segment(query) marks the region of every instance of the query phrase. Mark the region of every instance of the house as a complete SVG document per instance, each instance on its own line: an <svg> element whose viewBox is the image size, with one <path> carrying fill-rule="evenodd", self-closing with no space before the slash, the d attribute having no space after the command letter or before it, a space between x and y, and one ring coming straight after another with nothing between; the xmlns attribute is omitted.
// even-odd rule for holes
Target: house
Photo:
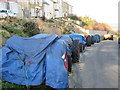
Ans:
<svg viewBox="0 0 120 90"><path fill-rule="evenodd" d="M72 6L67 3L67 1L63 0L0 0L0 9L7 9L12 11L17 14L17 17L22 18L30 18L41 17L45 16L45 18L49 19L53 18L57 18L66 16L72 13Z"/></svg>
<svg viewBox="0 0 120 90"><path fill-rule="evenodd" d="M7 2L6 4L7 0L0 0L0 10L7 9Z"/></svg>
<svg viewBox="0 0 120 90"><path fill-rule="evenodd" d="M13 11L14 13L18 13L18 4L17 0L0 0L0 9L5 9L3 10L7 9Z"/></svg>
<svg viewBox="0 0 120 90"><path fill-rule="evenodd" d="M25 18L30 18L41 17L42 15L42 0L19 0L18 5L20 13L19 11L17 16L20 15Z"/></svg>
<svg viewBox="0 0 120 90"><path fill-rule="evenodd" d="M69 12L69 4L67 2L63 1L62 4L62 8L63 12L62 10L63 17L68 16Z"/></svg>
<svg viewBox="0 0 120 90"><path fill-rule="evenodd" d="M29 0L29 16L34 18L35 17L41 17L42 15L42 0Z"/></svg>
<svg viewBox="0 0 120 90"><path fill-rule="evenodd" d="M64 1L60 0L53 0L54 4L54 18L56 18L63 17L62 12L62 8L63 10L62 6L62 2Z"/></svg>
<svg viewBox="0 0 120 90"><path fill-rule="evenodd" d="M50 19L54 17L54 12L53 3L54 5L53 0L44 0L43 5L44 10L43 11L44 14L47 19Z"/></svg>

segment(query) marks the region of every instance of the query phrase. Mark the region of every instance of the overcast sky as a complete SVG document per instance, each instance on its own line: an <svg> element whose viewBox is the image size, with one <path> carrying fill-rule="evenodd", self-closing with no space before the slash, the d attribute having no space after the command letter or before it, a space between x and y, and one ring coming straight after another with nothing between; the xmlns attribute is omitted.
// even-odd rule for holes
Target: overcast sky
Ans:
<svg viewBox="0 0 120 90"><path fill-rule="evenodd" d="M68 0L68 1L72 6L73 4L73 13L77 14L79 16L88 16L94 19L99 22L104 23L110 24L111 25L115 25L113 24L117 25L118 23L118 3L120 0Z"/></svg>

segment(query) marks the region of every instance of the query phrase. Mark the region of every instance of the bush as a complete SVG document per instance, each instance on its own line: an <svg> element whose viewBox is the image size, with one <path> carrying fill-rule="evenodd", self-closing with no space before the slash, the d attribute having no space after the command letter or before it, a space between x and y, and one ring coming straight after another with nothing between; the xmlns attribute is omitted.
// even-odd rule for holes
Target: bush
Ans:
<svg viewBox="0 0 120 90"><path fill-rule="evenodd" d="M25 19L18 19L17 23L19 23L19 25L23 25L27 22L26 21Z"/></svg>
<svg viewBox="0 0 120 90"><path fill-rule="evenodd" d="M40 33L40 30L37 23L30 21L28 22L27 22L23 25L24 27L23 32L27 34L28 36L32 36Z"/></svg>
<svg viewBox="0 0 120 90"><path fill-rule="evenodd" d="M8 82L4 81L0 81L0 85L2 85L2 87L0 87L0 89L5 89L6 90L10 88L11 89L15 89L13 88L20 90L26 90L28 88L24 85L19 85ZM30 90L38 90L36 89L43 90L54 90L54 89L48 86L42 85L39 85L35 86L30 86Z"/></svg>
<svg viewBox="0 0 120 90"><path fill-rule="evenodd" d="M2 28L5 29L10 33L16 34L20 36L25 36L25 35L22 31L22 30L17 29L13 27L5 25L2 25Z"/></svg>
<svg viewBox="0 0 120 90"><path fill-rule="evenodd" d="M79 20L77 16L69 16L69 18L75 20Z"/></svg>
<svg viewBox="0 0 120 90"><path fill-rule="evenodd" d="M1 85L2 85L1 89L2 89L15 88L22 89L20 90L25 90L25 86L19 85L18 85L11 83L3 81L1 81Z"/></svg>
<svg viewBox="0 0 120 90"><path fill-rule="evenodd" d="M53 22L54 24L54 20L50 19L49 19L45 21L48 22Z"/></svg>
<svg viewBox="0 0 120 90"><path fill-rule="evenodd" d="M5 38L10 37L10 35L8 31L4 30L0 30L0 35L1 33L2 37L7 37Z"/></svg>

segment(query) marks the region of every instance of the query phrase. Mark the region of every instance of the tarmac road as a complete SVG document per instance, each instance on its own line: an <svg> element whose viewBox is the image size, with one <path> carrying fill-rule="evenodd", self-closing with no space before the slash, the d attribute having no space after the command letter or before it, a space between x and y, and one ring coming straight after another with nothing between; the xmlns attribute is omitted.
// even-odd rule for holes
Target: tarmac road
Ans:
<svg viewBox="0 0 120 90"><path fill-rule="evenodd" d="M93 45L94 46L88 47L87 47L86 51L82 54L80 59L81 63L74 64L73 67L73 72L69 77L69 88L118 88L118 48L117 41L102 41L101 43Z"/></svg>

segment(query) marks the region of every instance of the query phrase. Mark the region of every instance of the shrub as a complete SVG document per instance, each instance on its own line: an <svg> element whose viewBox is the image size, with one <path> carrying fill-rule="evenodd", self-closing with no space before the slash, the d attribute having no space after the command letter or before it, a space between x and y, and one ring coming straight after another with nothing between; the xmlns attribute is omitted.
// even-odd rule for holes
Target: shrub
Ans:
<svg viewBox="0 0 120 90"><path fill-rule="evenodd" d="M24 26L23 32L27 34L28 36L32 36L40 33L40 29L38 28L38 24L32 21L28 21L30 22L26 22L23 26Z"/></svg>
<svg viewBox="0 0 120 90"><path fill-rule="evenodd" d="M17 23L19 23L19 25L23 25L27 22L26 21L25 19L19 19L18 18Z"/></svg>
<svg viewBox="0 0 120 90"><path fill-rule="evenodd" d="M2 37L7 37L5 38L10 37L10 35L8 31L4 30L0 30L0 35L1 33Z"/></svg>
<svg viewBox="0 0 120 90"><path fill-rule="evenodd" d="M16 34L20 36L25 36L25 35L22 31L22 30L17 29L13 27L5 25L2 25L2 28L5 29L10 33Z"/></svg>
<svg viewBox="0 0 120 90"><path fill-rule="evenodd" d="M77 16L69 16L70 19L75 20L79 20Z"/></svg>
<svg viewBox="0 0 120 90"><path fill-rule="evenodd" d="M10 88L11 89L15 89L13 88L20 90L26 90L28 88L24 85L21 85L15 84L8 82L4 81L0 81L0 85L2 85L2 87L0 87L0 89L5 89L6 90ZM30 90L38 90L36 89L43 90L54 90L54 89L48 86L42 85L39 85L35 86L30 86Z"/></svg>
<svg viewBox="0 0 120 90"><path fill-rule="evenodd" d="M51 19L47 19L49 20L46 20L46 22L53 22L55 21Z"/></svg>

